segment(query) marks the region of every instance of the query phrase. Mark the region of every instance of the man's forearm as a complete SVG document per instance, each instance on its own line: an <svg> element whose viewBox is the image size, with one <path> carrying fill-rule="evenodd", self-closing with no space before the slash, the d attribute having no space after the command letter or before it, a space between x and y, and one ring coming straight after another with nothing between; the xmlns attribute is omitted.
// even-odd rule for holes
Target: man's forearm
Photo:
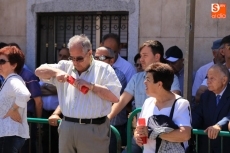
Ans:
<svg viewBox="0 0 230 153"><path fill-rule="evenodd" d="M109 115L108 113L108 118L111 119L115 117L129 102L133 97L132 95L125 91L124 91L122 95L121 95L118 103L114 103L112 106L112 110L111 111Z"/></svg>
<svg viewBox="0 0 230 153"><path fill-rule="evenodd" d="M34 99L35 103L36 115L36 117L41 118L42 116L42 112L43 104L42 99L39 95L39 97L35 97Z"/></svg>
<svg viewBox="0 0 230 153"><path fill-rule="evenodd" d="M51 67L47 65L42 65L35 70L35 75L42 79L49 79L56 76L56 75L60 70L61 72L61 70L54 68Z"/></svg>
<svg viewBox="0 0 230 153"><path fill-rule="evenodd" d="M58 115L58 116L62 113L60 107L60 106L59 104L55 110L52 115Z"/></svg>
<svg viewBox="0 0 230 153"><path fill-rule="evenodd" d="M101 98L108 101L115 103L118 102L120 97L116 97L109 89L103 86L96 84L92 87L92 92L93 92Z"/></svg>

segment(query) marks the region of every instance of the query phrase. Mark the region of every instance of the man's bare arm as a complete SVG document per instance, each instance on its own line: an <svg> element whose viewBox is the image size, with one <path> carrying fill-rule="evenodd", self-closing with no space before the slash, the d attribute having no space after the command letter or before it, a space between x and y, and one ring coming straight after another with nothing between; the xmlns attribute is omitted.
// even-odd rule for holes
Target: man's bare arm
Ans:
<svg viewBox="0 0 230 153"><path fill-rule="evenodd" d="M41 96L36 97L34 99L35 103L36 117L41 118L42 117L42 113L43 103Z"/></svg>
<svg viewBox="0 0 230 153"><path fill-rule="evenodd" d="M58 73L64 72L63 71L49 66L45 64L43 65L42 65L35 70L35 75L42 79L49 79L53 77L56 77L57 76L57 72Z"/></svg>
<svg viewBox="0 0 230 153"><path fill-rule="evenodd" d="M111 119L115 117L130 101L133 97L132 95L125 91L124 91L122 95L121 95L118 103L114 103L112 107L112 109L110 113L109 115L108 113L108 118Z"/></svg>

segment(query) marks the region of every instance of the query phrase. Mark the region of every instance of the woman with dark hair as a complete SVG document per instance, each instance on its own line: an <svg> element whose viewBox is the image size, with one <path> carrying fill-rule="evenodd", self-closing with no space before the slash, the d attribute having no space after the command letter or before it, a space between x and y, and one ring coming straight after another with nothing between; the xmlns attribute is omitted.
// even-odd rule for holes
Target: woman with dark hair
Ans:
<svg viewBox="0 0 230 153"><path fill-rule="evenodd" d="M146 122L146 126L137 126L134 136L137 144L140 146L143 146L143 142L141 137L146 136L148 137L147 144L144 144L144 149L144 153L162 153L162 151L169 153L177 152L178 153L184 153L185 149L188 145L186 140L189 140L191 134L190 111L190 106L187 100L182 98L178 95L170 91L172 83L173 83L174 73L172 69L168 64L158 63L153 63L146 68L145 85L146 94L150 97L145 100L139 119L140 118L145 118Z"/></svg>
<svg viewBox="0 0 230 153"><path fill-rule="evenodd" d="M17 48L12 46L8 46L0 49L0 75L4 76L4 81L0 89L0 126L1 124L0 131L0 153L18 153L23 145L25 141L25 139L29 138L29 129L27 121L27 102L30 98L30 93L26 87L24 82L22 78L17 74L21 72L21 70L24 64L25 58L23 52Z"/></svg>

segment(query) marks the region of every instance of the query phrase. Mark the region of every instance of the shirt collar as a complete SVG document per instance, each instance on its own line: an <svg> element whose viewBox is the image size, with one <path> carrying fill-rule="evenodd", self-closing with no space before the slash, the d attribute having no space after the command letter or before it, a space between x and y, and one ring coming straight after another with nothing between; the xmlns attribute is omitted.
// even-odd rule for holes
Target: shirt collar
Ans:
<svg viewBox="0 0 230 153"><path fill-rule="evenodd" d="M215 96L220 95L221 98L223 94L226 89L227 85L219 94L215 94L217 95Z"/></svg>
<svg viewBox="0 0 230 153"><path fill-rule="evenodd" d="M123 63L119 61L121 60L121 57L118 53L118 58L117 59L113 65L113 67L118 67L119 65L119 63Z"/></svg>

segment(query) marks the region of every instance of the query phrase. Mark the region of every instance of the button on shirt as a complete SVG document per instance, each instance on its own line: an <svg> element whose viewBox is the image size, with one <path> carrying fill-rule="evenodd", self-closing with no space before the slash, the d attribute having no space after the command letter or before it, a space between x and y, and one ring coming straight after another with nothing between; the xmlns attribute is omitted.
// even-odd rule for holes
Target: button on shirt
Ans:
<svg viewBox="0 0 230 153"><path fill-rule="evenodd" d="M84 94L67 82L63 83L58 82L55 77L48 80L44 80L45 82L54 84L57 88L59 103L62 112L64 116L76 118L96 118L106 116L110 113L111 109L112 103L106 100L102 99L97 95L90 90L89 90L87 94ZM73 65L72 61L61 61L57 64L47 64L49 66L60 69L77 79L83 79L88 82L90 82L101 85L107 87L118 99L120 96L121 85L112 67L106 63L92 59L90 67L84 72L79 76Z"/></svg>

